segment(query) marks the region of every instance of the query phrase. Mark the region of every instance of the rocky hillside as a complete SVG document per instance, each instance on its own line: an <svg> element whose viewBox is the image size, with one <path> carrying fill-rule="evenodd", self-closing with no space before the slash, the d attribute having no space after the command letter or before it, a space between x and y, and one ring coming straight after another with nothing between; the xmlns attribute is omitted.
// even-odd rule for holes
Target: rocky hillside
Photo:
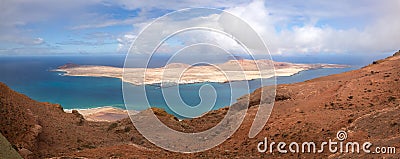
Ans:
<svg viewBox="0 0 400 159"><path fill-rule="evenodd" d="M57 156L61 156L67 153L75 152L83 150L96 148L104 146L117 145L130 142L132 136L139 136L139 134L116 133L110 129L117 131L128 132L131 130L126 128L114 127L115 124L104 122L89 122L84 120L83 116L75 111L71 113L65 113L60 105L56 104L45 103L37 102L19 93L13 91L1 82L0 85L0 131L20 154L26 158L41 158Z"/></svg>
<svg viewBox="0 0 400 159"><path fill-rule="evenodd" d="M394 55L375 62L361 69L293 84L278 85L275 105L268 122L264 127L263 131L254 138L248 138L248 133L258 107L254 104L250 106L248 113L241 126L233 136L220 145L204 152L185 154L166 151L151 144L140 135L132 125L129 119L125 119L112 123L86 121L77 112L70 114L64 113L59 105L37 102L11 90L5 84L0 84L0 131L24 156L36 158L69 156L70 157L105 158L183 158L191 157L200 158L258 158L262 157L281 158L371 158L399 158L400 148L400 71L398 67L400 63L400 51ZM345 141L369 142L373 143L371 150L378 146L392 146L397 148L397 154L336 153L331 153L327 150L322 153L290 153L282 154L275 151L271 153L258 153L257 148L258 143L267 137L270 142L300 142L312 141L319 143L330 140L337 141L336 134L339 130L345 130L349 136ZM159 109L154 109L157 116L166 124L173 129L185 132L198 132L216 125L225 115L227 108L222 108L195 119L180 121ZM252 103L256 103L260 98L260 92L257 90L250 95ZM21 152L22 149L28 149L31 154L26 151Z"/></svg>

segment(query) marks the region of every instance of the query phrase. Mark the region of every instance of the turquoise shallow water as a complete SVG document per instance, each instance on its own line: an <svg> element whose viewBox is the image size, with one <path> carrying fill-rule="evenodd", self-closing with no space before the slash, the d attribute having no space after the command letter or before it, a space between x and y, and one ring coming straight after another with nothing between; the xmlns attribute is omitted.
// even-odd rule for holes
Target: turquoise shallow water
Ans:
<svg viewBox="0 0 400 159"><path fill-rule="evenodd" d="M63 76L58 72L51 72L50 70L69 62L80 64L103 65L122 67L124 56L111 55L109 56L39 56L4 57L0 57L0 82L4 82L13 89L30 97L35 100L60 104L66 109L82 109L99 107L104 106L111 106L124 109L124 105L122 93L122 84L120 79L108 78L86 77L77 77ZM213 109L230 105L237 98L248 93L247 87L244 87L247 81L238 81L237 83L244 86L237 89L239 93L232 96L229 83L206 83L186 84L179 87L181 95L185 103L191 106L197 105L200 101L198 91L200 87L206 84L211 85L216 89L217 95L217 101ZM339 73L355 69L355 67L350 68L338 69L320 69L304 71L289 77L277 77L277 84L299 82L326 75ZM151 106L158 107L166 109L170 113L177 115L167 108L166 104L162 97L161 91L158 86L150 85L146 87L147 97ZM253 91L261 86L259 80L249 81L250 91ZM136 103L135 110L142 110L147 108L140 103ZM156 61L153 67L159 67Z"/></svg>

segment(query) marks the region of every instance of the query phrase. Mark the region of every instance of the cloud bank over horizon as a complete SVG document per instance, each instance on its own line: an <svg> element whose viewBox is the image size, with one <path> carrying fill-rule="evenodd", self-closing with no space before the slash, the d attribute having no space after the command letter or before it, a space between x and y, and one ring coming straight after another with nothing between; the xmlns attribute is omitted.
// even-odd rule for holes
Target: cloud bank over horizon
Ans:
<svg viewBox="0 0 400 159"><path fill-rule="evenodd" d="M342 54L352 54L357 53L376 54L398 50L400 45L400 19L396 16L400 15L400 1L394 0L380 1L370 0L348 1L343 0L335 1L328 1L310 0L305 2L285 0L224 1L220 0L215 1L207 0L201 2L192 0L186 1L158 1L152 0L135 2L127 0L108 1L100 0L93 0L83 1L75 0L63 1L39 0L34 2L23 0L5 0L0 7L0 55L35 54L125 54L132 42L144 27L151 23L154 19L171 12L190 7L207 7L220 9L236 15L250 24L265 41L272 55L323 54L327 53ZM211 18L220 18L221 14L211 14L205 17L189 19L185 21L173 19L165 23L185 25L185 23L204 23L204 19ZM222 39L205 35L198 35L194 34L182 40L196 39L203 43L209 40L214 41L222 45L227 45ZM166 53L174 52L174 42L169 49L162 50ZM160 26L160 30L169 28Z"/></svg>

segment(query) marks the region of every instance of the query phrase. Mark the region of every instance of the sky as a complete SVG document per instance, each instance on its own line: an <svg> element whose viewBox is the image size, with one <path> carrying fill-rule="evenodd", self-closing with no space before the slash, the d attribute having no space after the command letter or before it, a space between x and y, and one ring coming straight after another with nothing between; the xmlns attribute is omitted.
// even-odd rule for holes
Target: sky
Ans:
<svg viewBox="0 0 400 159"><path fill-rule="evenodd" d="M77 54L89 55L94 54L126 54L133 41L145 27L157 18L164 15L184 8L201 7L214 8L226 11L243 19L263 38L272 55L289 55L357 54L374 55L386 52L392 52L400 49L400 4L400 0L387 0L383 1L371 0L337 0L333 1L311 0L302 1L294 0L230 0L226 1L218 0L175 0L167 1L145 0L141 1L125 0L117 0L113 1L101 0L2 0L0 4L0 55L54 55ZM185 23L197 23L199 17L190 19ZM207 37L202 40L219 40L221 39ZM203 18L214 18L221 15L211 15ZM173 51L173 46L169 46L170 50L166 49L165 52ZM172 18L171 23L177 22Z"/></svg>

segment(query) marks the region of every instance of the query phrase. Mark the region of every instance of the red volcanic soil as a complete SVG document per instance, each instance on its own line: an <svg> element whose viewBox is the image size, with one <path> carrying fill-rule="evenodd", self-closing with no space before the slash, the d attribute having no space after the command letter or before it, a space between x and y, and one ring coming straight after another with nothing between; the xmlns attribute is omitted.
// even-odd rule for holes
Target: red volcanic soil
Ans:
<svg viewBox="0 0 400 159"><path fill-rule="evenodd" d="M400 89L399 85L400 73L398 67L400 63L400 51L394 55L357 70L328 76L293 84L278 85L275 105L268 122L260 133L254 138L249 138L248 133L258 108L258 105L251 105L242 124L236 133L222 144L204 152L185 154L166 151L155 146L142 137L133 126L128 118L113 123L99 122L91 122L84 120L80 114L76 112L69 114L63 112L61 106L47 103L36 102L23 95L10 90L6 85L0 83L0 132L19 150L26 149L33 153L20 152L27 158L64 157L107 158L258 158L339 158L399 158L400 144ZM396 146L397 154L336 153L331 153L327 150L322 153L290 153L283 154L276 151L264 153L257 152L257 145L267 137L270 142L295 142L299 143L312 141L318 144L329 140L338 141L335 134L340 130L347 131L348 137L345 141L372 142L371 152L378 146ZM172 116L159 109L153 109L160 120L173 129L185 132L197 132L215 126L224 116L229 108L223 108L218 110L212 111L201 117L190 120L179 121ZM256 90L250 97L253 103L257 103L260 99L260 90Z"/></svg>

